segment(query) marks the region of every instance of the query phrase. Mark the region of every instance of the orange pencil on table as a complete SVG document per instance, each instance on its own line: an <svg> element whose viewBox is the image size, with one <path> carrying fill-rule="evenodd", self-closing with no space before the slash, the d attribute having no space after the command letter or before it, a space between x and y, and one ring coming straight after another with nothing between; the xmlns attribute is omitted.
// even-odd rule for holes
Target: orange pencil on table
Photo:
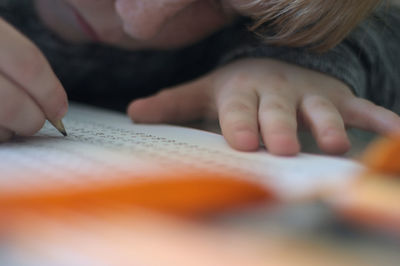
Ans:
<svg viewBox="0 0 400 266"><path fill-rule="evenodd" d="M370 171L381 174L387 174L387 175L400 177L400 135L395 135L388 137L379 139L370 144L366 151L364 153L361 159L362 162L368 169Z"/></svg>
<svg viewBox="0 0 400 266"><path fill-rule="evenodd" d="M183 172L178 174L174 173L159 174L159 176L133 176L112 184L99 182L86 184L78 188L50 186L46 185L46 189L37 189L33 191L21 193L0 193L0 212L5 213L20 209L48 209L67 208L88 209L107 206L111 207L119 205L137 207L175 214L192 215L202 215L231 209L275 199L274 194L258 184L223 175Z"/></svg>

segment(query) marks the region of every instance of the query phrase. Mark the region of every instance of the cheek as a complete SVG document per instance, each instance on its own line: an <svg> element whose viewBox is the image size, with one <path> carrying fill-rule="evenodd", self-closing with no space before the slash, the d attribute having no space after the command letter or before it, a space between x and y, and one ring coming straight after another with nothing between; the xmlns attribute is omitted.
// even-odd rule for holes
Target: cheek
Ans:
<svg viewBox="0 0 400 266"><path fill-rule="evenodd" d="M125 31L131 36L137 39L144 40L150 39L155 36L166 22L187 7L196 0L156 0L158 1L150 0L116 0L115 4L116 10L122 19Z"/></svg>
<svg viewBox="0 0 400 266"><path fill-rule="evenodd" d="M220 10L216 7L212 0L35 0L39 2L54 3L61 3L65 6L69 5L75 7L80 13L101 37L101 41L114 45L130 49L146 48L163 49L177 48L191 44L200 40L229 23L230 19L223 15ZM71 31L71 39L79 41L81 37L86 41L90 39L84 34L82 36L82 31L81 26L76 23L76 19L73 15L69 14L68 20L60 15L55 14L56 19L48 24L64 26L58 31L65 35L65 32ZM62 20L62 23L53 23L57 20ZM48 13L55 13L53 9ZM111 37L117 34L118 38Z"/></svg>
<svg viewBox="0 0 400 266"><path fill-rule="evenodd" d="M155 48L177 48L194 43L202 39L221 28L225 25L230 22L231 18L224 16L219 9L216 8L212 1L206 0L199 0L192 3L172 17L165 19L158 29L157 33L144 42ZM152 20L151 16L146 19Z"/></svg>

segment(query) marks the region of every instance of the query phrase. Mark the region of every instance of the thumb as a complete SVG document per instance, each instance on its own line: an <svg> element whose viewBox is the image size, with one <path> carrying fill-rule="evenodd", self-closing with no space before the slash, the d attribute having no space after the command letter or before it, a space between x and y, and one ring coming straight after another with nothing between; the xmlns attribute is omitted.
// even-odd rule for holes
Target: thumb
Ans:
<svg viewBox="0 0 400 266"><path fill-rule="evenodd" d="M212 105L210 83L207 79L202 79L188 83L175 87L166 89L152 96L136 100L130 103L127 112L133 121L139 123L155 123L178 122L185 122L201 118L205 116Z"/></svg>

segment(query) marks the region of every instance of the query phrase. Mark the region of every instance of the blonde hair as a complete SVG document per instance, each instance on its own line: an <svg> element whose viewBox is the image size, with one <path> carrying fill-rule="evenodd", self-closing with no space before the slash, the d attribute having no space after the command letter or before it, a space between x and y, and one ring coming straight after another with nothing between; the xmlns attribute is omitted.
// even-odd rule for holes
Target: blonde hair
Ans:
<svg viewBox="0 0 400 266"><path fill-rule="evenodd" d="M301 47L305 46L315 51L320 52L326 51L335 46L340 42L364 19L371 13L381 1L379 0L247 0L247 3L238 5L237 8L240 12L253 18L256 22L249 28L265 39L267 43L295 47Z"/></svg>

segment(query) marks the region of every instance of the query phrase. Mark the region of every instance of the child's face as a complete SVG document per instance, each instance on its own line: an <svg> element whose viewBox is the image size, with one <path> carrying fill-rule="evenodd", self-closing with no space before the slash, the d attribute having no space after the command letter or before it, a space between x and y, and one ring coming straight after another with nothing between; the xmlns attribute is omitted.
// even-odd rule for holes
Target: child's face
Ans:
<svg viewBox="0 0 400 266"><path fill-rule="evenodd" d="M39 13L45 23L63 37L70 40L78 42L93 41L106 43L130 49L155 48L169 48L185 46L198 41L213 32L219 29L231 21L235 13L232 5L237 6L237 2L249 0L36 0L36 5Z"/></svg>

